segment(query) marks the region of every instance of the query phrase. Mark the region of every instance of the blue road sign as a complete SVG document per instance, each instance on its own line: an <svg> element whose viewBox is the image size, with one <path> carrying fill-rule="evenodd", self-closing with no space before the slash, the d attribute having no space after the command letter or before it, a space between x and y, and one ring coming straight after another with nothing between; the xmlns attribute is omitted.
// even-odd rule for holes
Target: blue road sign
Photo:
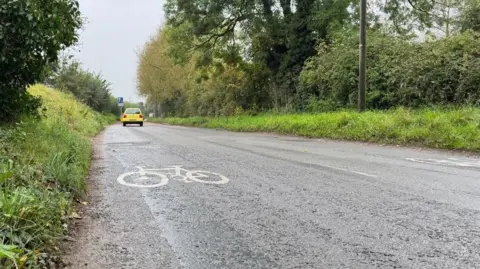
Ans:
<svg viewBox="0 0 480 269"><path fill-rule="evenodd" d="M118 100L118 104L119 106L123 106L123 97L118 97L117 100Z"/></svg>

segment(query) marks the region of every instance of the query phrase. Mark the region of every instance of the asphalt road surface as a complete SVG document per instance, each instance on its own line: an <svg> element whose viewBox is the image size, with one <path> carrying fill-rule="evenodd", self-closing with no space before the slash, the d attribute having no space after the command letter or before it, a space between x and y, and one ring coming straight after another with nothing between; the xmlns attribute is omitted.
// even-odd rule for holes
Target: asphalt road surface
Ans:
<svg viewBox="0 0 480 269"><path fill-rule="evenodd" d="M96 151L90 181L92 199L86 209L77 242L66 259L72 268L116 269L121 268L183 268L187 269L244 268L480 268L480 158L447 152L301 138L265 134L237 133L213 130L147 124L143 127L116 125L108 128L96 141Z"/></svg>

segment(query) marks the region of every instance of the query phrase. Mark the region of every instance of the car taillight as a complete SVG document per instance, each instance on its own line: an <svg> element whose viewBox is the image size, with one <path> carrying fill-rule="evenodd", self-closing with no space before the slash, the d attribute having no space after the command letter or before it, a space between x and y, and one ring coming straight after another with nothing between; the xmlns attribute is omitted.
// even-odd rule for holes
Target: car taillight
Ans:
<svg viewBox="0 0 480 269"><path fill-rule="evenodd" d="M127 118L127 115L125 114L124 113L123 118Z"/></svg>
<svg viewBox="0 0 480 269"><path fill-rule="evenodd" d="M143 115L139 115L139 118L143 118Z"/></svg>

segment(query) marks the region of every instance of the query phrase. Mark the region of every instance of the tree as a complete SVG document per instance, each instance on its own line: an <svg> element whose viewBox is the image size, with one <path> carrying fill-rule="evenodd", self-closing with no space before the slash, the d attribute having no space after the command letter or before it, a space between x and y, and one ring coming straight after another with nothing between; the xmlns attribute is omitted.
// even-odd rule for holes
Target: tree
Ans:
<svg viewBox="0 0 480 269"><path fill-rule="evenodd" d="M146 43L143 49L139 55L139 63L137 69L137 90L140 95L148 96L149 102L155 108L155 114L158 115L160 114L158 110L160 104L174 100L178 96L178 92L187 88L194 73L193 66L190 61L184 64L184 66L178 65L166 54L171 47L168 45L167 36L172 29L170 28L160 28L152 39Z"/></svg>
<svg viewBox="0 0 480 269"><path fill-rule="evenodd" d="M295 85L298 75L302 69L305 61L315 54L315 45L318 40L328 39L329 33L336 26L349 20L351 16L348 9L352 2L348 0L335 1L329 0L280 0L279 2L271 0L258 0L254 1L240 0L208 0L204 1L194 0L187 0L183 1L169 0L166 5L166 12L168 20L168 25L175 29L169 38L169 42L176 45L169 51L169 55L183 63L194 52L198 54L197 65L212 65L214 58L220 58L226 62L230 62L234 58L238 64L246 60L262 65L268 69L275 88L284 89L278 96L293 96L296 89ZM271 86L267 79L261 87L264 91ZM279 103L286 103L288 98Z"/></svg>
<svg viewBox="0 0 480 269"><path fill-rule="evenodd" d="M390 1L377 1L376 5L384 12L388 15L386 19L395 26L395 33L402 35L414 32L422 34L432 34L436 37L446 37L468 30L474 30L475 25L479 25L480 17L478 16L479 4L478 0L394 0Z"/></svg>
<svg viewBox="0 0 480 269"><path fill-rule="evenodd" d="M470 30L475 32L480 33L480 0L466 0L465 5L461 8L460 25L462 31L468 31Z"/></svg>
<svg viewBox="0 0 480 269"><path fill-rule="evenodd" d="M117 113L116 110L112 110L112 98L111 94L110 83L104 79L100 73L95 73L82 69L81 64L74 60L62 59L54 69L56 69L46 82L56 88L71 93L80 101L86 104L96 111L102 112ZM116 99L115 101L115 107L116 105Z"/></svg>
<svg viewBox="0 0 480 269"><path fill-rule="evenodd" d="M26 92L26 87L40 80L45 74L46 66L57 60L59 52L77 42L77 30L82 24L77 0L58 0L54 1L36 0L18 0L14 1L0 0L0 106L4 112L0 114L0 121L10 121L16 119L22 112L35 112L41 103Z"/></svg>
<svg viewBox="0 0 480 269"><path fill-rule="evenodd" d="M442 36L448 37L459 30L459 22L461 3L464 1L458 0L438 0L434 6L431 12L432 19L433 23L433 28L440 31Z"/></svg>
<svg viewBox="0 0 480 269"><path fill-rule="evenodd" d="M161 108L162 113L178 116L234 114L247 111L253 113L264 110L301 111L325 111L341 107L350 107L357 98L358 71L358 1L341 0L167 0L165 11L167 18L166 27L147 43L141 55L138 70L139 92L147 97L147 108ZM476 35L465 34L461 31L476 31L478 14L478 0L402 0L382 1L371 1L367 17L367 30L372 38L372 44L367 44L368 72L370 84L367 98L369 107L383 109L398 105L413 106L431 104L475 104L478 98L475 89L476 76L470 76L470 80L456 76L466 70L477 70L477 54L470 50ZM444 37L436 43L423 42L428 34L435 30L436 37ZM444 51L448 55L437 55L435 51ZM427 57L418 57L417 53L423 53ZM456 66L444 66L447 62ZM426 78L433 81L421 81ZM452 89L455 84L458 90Z"/></svg>

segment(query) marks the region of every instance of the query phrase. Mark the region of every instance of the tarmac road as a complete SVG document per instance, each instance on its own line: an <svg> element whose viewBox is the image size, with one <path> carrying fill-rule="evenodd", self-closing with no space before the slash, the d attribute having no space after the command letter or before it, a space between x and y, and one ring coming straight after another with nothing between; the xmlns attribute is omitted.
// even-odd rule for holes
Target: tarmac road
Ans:
<svg viewBox="0 0 480 269"><path fill-rule="evenodd" d="M96 150L90 181L92 199L84 214L78 238L66 260L72 268L116 269L121 268L184 268L188 269L243 268L480 268L480 158L450 152L424 150L251 133L236 133L213 130L147 124L143 127L114 125L96 139ZM138 172L137 165L149 170L167 168L173 165L181 166L178 170L168 169ZM121 185L117 179L123 174L123 180Z"/></svg>

